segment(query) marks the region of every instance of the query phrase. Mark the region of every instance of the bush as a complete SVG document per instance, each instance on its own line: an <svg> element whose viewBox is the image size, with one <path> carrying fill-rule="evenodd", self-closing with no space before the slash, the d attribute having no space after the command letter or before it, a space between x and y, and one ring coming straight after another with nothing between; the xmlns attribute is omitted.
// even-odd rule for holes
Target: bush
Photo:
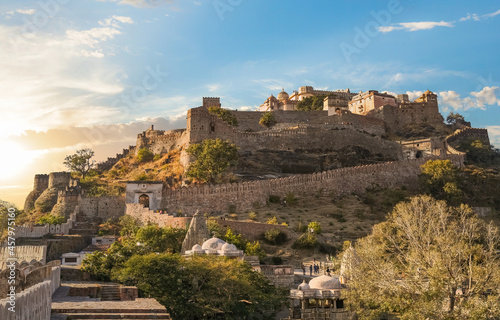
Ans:
<svg viewBox="0 0 500 320"><path fill-rule="evenodd" d="M278 229L269 229L271 230L267 230L264 234L264 239L268 242L275 245L279 245L287 241L287 234Z"/></svg>
<svg viewBox="0 0 500 320"><path fill-rule="evenodd" d="M271 203L280 203L280 199L281 200L279 196L274 195L270 195L268 200L270 204Z"/></svg>
<svg viewBox="0 0 500 320"><path fill-rule="evenodd" d="M285 201L287 205L293 205L295 204L297 200L293 192L289 192L289 194L288 192L285 198Z"/></svg>
<svg viewBox="0 0 500 320"><path fill-rule="evenodd" d="M302 249L309 248L313 248L317 247L319 243L317 239L316 235L307 233L309 234L304 234L300 236L297 240L292 246L292 248L297 248Z"/></svg>
<svg viewBox="0 0 500 320"><path fill-rule="evenodd" d="M276 117L275 119L274 113L269 111L263 114L259 121L259 124L264 126L269 127L274 126L277 122Z"/></svg>
<svg viewBox="0 0 500 320"><path fill-rule="evenodd" d="M46 214L39 219L37 223L42 224L50 224L54 225L61 224L66 222L66 218L63 216L54 215L50 214Z"/></svg>
<svg viewBox="0 0 500 320"><path fill-rule="evenodd" d="M315 221L310 223L309 224L307 228L308 230L312 230L312 232L316 234L320 234L321 232L321 224L318 222Z"/></svg>
<svg viewBox="0 0 500 320"><path fill-rule="evenodd" d="M341 212L337 212L337 213L332 214L332 217L336 219L338 222L342 222L340 223L346 222L346 220L342 213Z"/></svg>
<svg viewBox="0 0 500 320"><path fill-rule="evenodd" d="M260 261L266 257L266 254L264 250L262 249L259 241L254 241L256 242L247 242L246 245L245 250L245 254L248 256L258 256Z"/></svg>
<svg viewBox="0 0 500 320"><path fill-rule="evenodd" d="M154 159L155 155L150 151L146 148L143 148L139 150L137 156L137 161L140 163L148 162Z"/></svg>
<svg viewBox="0 0 500 320"><path fill-rule="evenodd" d="M255 221L257 217L257 214L254 212L250 212L248 216L249 219Z"/></svg>
<svg viewBox="0 0 500 320"><path fill-rule="evenodd" d="M135 177L135 181L147 181L151 179L151 176L146 173L142 173L140 174Z"/></svg>
<svg viewBox="0 0 500 320"><path fill-rule="evenodd" d="M156 154L153 159L153 161L157 161L161 159L163 157L159 154Z"/></svg>
<svg viewBox="0 0 500 320"><path fill-rule="evenodd" d="M275 225L278 224L277 219L275 216L274 217L267 220L266 222L267 224L271 224Z"/></svg>

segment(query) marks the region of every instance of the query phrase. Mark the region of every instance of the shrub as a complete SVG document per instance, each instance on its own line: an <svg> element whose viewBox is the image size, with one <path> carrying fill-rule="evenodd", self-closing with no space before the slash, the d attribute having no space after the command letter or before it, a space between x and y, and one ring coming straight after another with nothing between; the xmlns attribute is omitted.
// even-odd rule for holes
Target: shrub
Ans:
<svg viewBox="0 0 500 320"><path fill-rule="evenodd" d="M310 222L307 228L308 230L312 230L312 232L316 234L320 234L321 232L321 224L319 222L313 221L314 222Z"/></svg>
<svg viewBox="0 0 500 320"><path fill-rule="evenodd" d="M276 124L277 122L273 112L270 111L263 114L259 121L259 124L268 127L270 127Z"/></svg>
<svg viewBox="0 0 500 320"><path fill-rule="evenodd" d="M267 230L264 234L264 239L268 242L272 244L279 245L287 241L287 234L278 229L269 229L271 230Z"/></svg>
<svg viewBox="0 0 500 320"><path fill-rule="evenodd" d="M153 161L157 161L161 159L163 157L159 154L156 154L153 159Z"/></svg>
<svg viewBox="0 0 500 320"><path fill-rule="evenodd" d="M256 242L247 242L246 245L245 250L245 254L249 256L258 256L260 260L261 260L266 257L266 254L264 250L262 249L259 241L254 241Z"/></svg>
<svg viewBox="0 0 500 320"><path fill-rule="evenodd" d="M135 181L146 181L150 180L151 176L146 173L142 173L140 174L135 177Z"/></svg>
<svg viewBox="0 0 500 320"><path fill-rule="evenodd" d="M300 236L297 240L292 246L292 248L297 248L301 249L309 248L313 248L317 247L319 243L317 239L316 235L307 233L309 234L304 234Z"/></svg>
<svg viewBox="0 0 500 320"><path fill-rule="evenodd" d="M257 217L257 214L254 212L250 212L248 216L249 219L255 221Z"/></svg>
<svg viewBox="0 0 500 320"><path fill-rule="evenodd" d="M281 200L279 196L274 195L270 195L268 200L270 204L271 203L280 203L280 199Z"/></svg>
<svg viewBox="0 0 500 320"><path fill-rule="evenodd" d="M228 206L228 213L234 214L235 212L236 214L236 205L232 204Z"/></svg>
<svg viewBox="0 0 500 320"><path fill-rule="evenodd" d="M148 162L154 159L154 154L146 148L143 148L139 150L137 156L137 161L140 163Z"/></svg>
<svg viewBox="0 0 500 320"><path fill-rule="evenodd" d="M341 212L337 212L337 213L332 214L332 217L336 219L338 222L342 222L340 223L346 222L346 220L342 213Z"/></svg>
<svg viewBox="0 0 500 320"><path fill-rule="evenodd" d="M40 224L51 224L55 225L64 223L66 222L66 218L63 216L48 214L47 214L43 216L38 220L39 225Z"/></svg>
<svg viewBox="0 0 500 320"><path fill-rule="evenodd" d="M295 193L290 192L288 193L287 194L285 200L287 205L293 205L295 204L297 200L294 194Z"/></svg>
<svg viewBox="0 0 500 320"><path fill-rule="evenodd" d="M274 225L278 224L277 219L275 216L274 217L267 220L266 223L269 224L274 224Z"/></svg>

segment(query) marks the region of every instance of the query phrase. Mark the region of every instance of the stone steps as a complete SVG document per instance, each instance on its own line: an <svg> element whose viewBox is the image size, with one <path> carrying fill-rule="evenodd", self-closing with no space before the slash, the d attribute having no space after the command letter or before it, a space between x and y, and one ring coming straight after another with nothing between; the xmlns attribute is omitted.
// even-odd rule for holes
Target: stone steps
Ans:
<svg viewBox="0 0 500 320"><path fill-rule="evenodd" d="M102 286L101 295L101 301L120 301L121 299L120 295L119 286Z"/></svg>

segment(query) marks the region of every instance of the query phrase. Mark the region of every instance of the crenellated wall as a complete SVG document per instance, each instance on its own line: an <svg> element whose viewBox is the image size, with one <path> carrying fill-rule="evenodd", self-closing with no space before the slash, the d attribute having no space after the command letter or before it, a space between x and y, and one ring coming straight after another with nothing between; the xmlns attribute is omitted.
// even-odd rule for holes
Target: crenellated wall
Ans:
<svg viewBox="0 0 500 320"><path fill-rule="evenodd" d="M292 191L296 196L315 195L320 189L327 194L338 195L353 193L362 193L368 188L377 186L384 188L417 185L420 168L429 158L384 163L365 166L345 168L305 175L298 175L277 179L218 185L208 185L164 190L162 208L166 208L170 212L176 212L180 210L184 213L193 214L197 209L202 212L227 211L230 206L235 206L238 211L249 210L256 206L265 205L269 195L276 195L283 196ZM463 166L464 155L448 155L439 158L448 159L458 166Z"/></svg>
<svg viewBox="0 0 500 320"><path fill-rule="evenodd" d="M99 171L103 171L111 169L118 161L130 154L135 154L136 150L136 146L129 146L129 148L123 150L121 154L118 154L114 157L108 157L107 160L96 164L96 169Z"/></svg>
<svg viewBox="0 0 500 320"><path fill-rule="evenodd" d="M46 260L47 246L16 246L14 250L14 256L10 256L10 251L8 247L0 247L0 270L5 269L7 264L8 258L17 258L17 261L27 261L29 262L33 260L38 261L44 264Z"/></svg>

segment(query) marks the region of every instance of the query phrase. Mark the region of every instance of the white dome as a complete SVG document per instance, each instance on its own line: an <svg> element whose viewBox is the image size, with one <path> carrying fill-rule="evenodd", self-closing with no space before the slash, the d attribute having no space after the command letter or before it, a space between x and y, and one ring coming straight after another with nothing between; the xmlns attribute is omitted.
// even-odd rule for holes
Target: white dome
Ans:
<svg viewBox="0 0 500 320"><path fill-rule="evenodd" d="M303 282L298 286L298 290L309 290L310 288L310 287L305 281L304 279Z"/></svg>
<svg viewBox="0 0 500 320"><path fill-rule="evenodd" d="M199 252L203 251L202 247L198 244L196 244L193 246L191 251L194 252Z"/></svg>
<svg viewBox="0 0 500 320"><path fill-rule="evenodd" d="M341 284L338 278L334 278L326 275L322 275L322 276L312 279L309 283L310 288L313 289L321 289L326 290L341 289Z"/></svg>
<svg viewBox="0 0 500 320"><path fill-rule="evenodd" d="M225 243L226 245L226 242L218 238L215 238L215 237L208 240L207 240L203 243L202 248L204 250L210 249L215 250L220 250Z"/></svg>
<svg viewBox="0 0 500 320"><path fill-rule="evenodd" d="M232 244L226 243L222 246L221 250L224 251L234 251L238 250L236 246Z"/></svg>

